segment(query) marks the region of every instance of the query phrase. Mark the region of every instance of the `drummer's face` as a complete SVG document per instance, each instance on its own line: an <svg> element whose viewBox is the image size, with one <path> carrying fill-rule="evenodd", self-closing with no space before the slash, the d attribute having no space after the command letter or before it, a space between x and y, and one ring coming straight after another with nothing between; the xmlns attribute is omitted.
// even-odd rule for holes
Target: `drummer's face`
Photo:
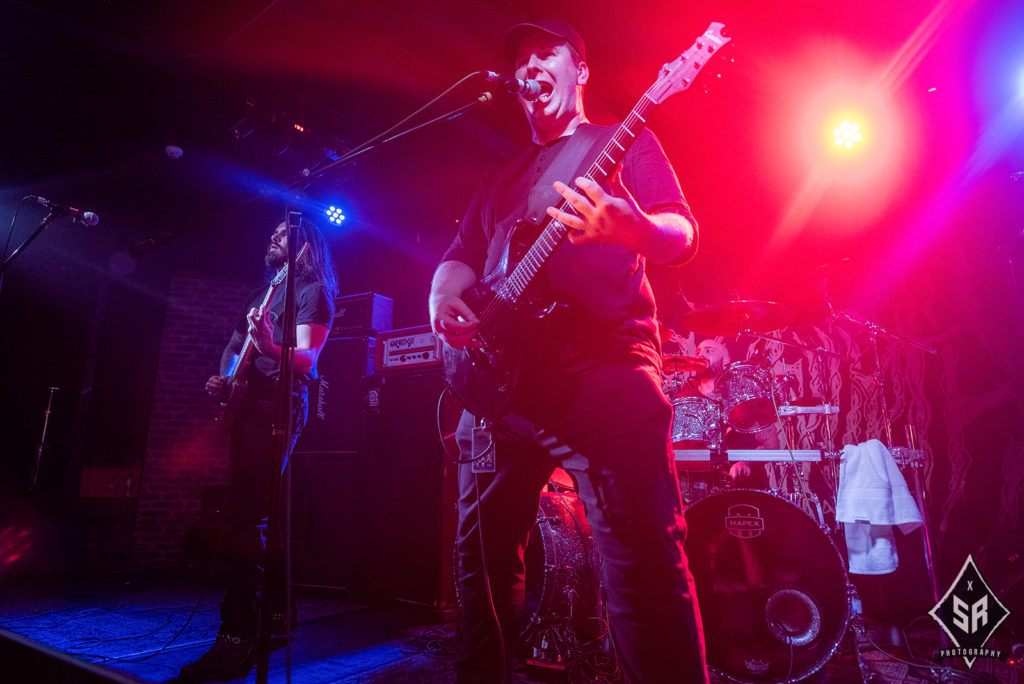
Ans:
<svg viewBox="0 0 1024 684"><path fill-rule="evenodd" d="M708 360L708 368L702 373L712 377L716 377L720 375L728 361L728 352L724 345L716 340L709 339L701 342L698 346L696 352L698 356Z"/></svg>

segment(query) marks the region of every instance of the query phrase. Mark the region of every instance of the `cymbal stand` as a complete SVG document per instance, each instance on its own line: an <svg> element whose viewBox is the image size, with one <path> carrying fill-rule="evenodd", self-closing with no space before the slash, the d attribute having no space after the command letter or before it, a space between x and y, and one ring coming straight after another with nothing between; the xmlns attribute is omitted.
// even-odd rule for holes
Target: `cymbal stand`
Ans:
<svg viewBox="0 0 1024 684"><path fill-rule="evenodd" d="M872 376L872 381L878 389L880 398L880 406L886 440L886 445L891 452L894 445L892 435L892 421L888 408L886 387L884 375L882 371L878 340L878 332L875 330L871 330L871 346L875 362L875 366Z"/></svg>
<svg viewBox="0 0 1024 684"><path fill-rule="evenodd" d="M915 458L910 465L914 494L918 502L922 520L921 528L926 566L932 581L932 592L934 601L938 603L940 596L934 568L926 506L925 492L922 483L920 471L923 464ZM908 448L912 451L918 450L915 428L911 425L906 425L905 430Z"/></svg>
<svg viewBox="0 0 1024 684"><path fill-rule="evenodd" d="M886 396L886 386L881 364L878 342L879 337L884 336L894 340L900 341L932 355L938 356L938 351L931 347L894 333L873 321L860 319L844 311L834 309L830 300L826 301L830 312L833 319L841 319L849 322L868 331L871 337L871 343L875 364L875 369L872 375L873 381L880 391L880 399L883 423L886 436L886 446L891 450L894 446L892 436L892 422L889 414Z"/></svg>
<svg viewBox="0 0 1024 684"><path fill-rule="evenodd" d="M773 342L789 347L817 354L833 357L841 360L854 361L852 357L827 349L821 346L813 347L799 343L787 341L777 337L773 337L750 330L745 330L740 333L741 336L749 336L766 341Z"/></svg>
<svg viewBox="0 0 1024 684"><path fill-rule="evenodd" d="M903 342L932 355L939 356L936 349L894 333L872 321L858 319L846 312L834 310L829 300L829 309L833 317L848 321L869 331L875 363L875 370L872 377L881 394L880 403L886 438L886 445L891 453L894 448L892 434L892 421L889 414L886 396L886 389L877 340L883 335L892 339ZM940 595L927 517L925 494L919 472L920 464L915 462L911 465L912 471L913 495L917 503L922 520L921 532L924 559L934 601L938 603ZM916 450L916 437L912 426L906 426L908 446L911 450ZM945 643L945 634L940 631L939 640Z"/></svg>
<svg viewBox="0 0 1024 684"><path fill-rule="evenodd" d="M812 354L820 366L822 387L825 392L828 387L828 378L826 368L826 357L851 363L855 361L852 357L826 348L822 346L813 347L803 344L765 335L751 330L744 330L739 334L775 343ZM835 450L837 446L835 442L836 436L833 432L832 425L829 415L824 416L825 424L825 451ZM831 471L833 486L838 492L838 465L835 459L830 459ZM838 407L838 401L832 404ZM773 361L768 365L773 365Z"/></svg>

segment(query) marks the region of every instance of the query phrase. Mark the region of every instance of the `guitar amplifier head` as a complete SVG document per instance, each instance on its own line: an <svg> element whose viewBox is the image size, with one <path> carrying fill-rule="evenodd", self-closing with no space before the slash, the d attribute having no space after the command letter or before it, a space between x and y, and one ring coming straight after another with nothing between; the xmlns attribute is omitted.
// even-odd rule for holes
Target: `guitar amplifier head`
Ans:
<svg viewBox="0 0 1024 684"><path fill-rule="evenodd" d="M409 328L387 331L380 334L376 348L375 369L377 373L405 370L417 370L442 366L441 343L428 324Z"/></svg>

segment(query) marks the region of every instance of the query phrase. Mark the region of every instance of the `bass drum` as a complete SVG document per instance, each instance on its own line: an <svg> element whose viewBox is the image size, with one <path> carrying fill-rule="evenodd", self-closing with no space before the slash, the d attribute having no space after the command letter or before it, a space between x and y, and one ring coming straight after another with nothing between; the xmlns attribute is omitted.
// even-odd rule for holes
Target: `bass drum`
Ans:
<svg viewBox="0 0 1024 684"><path fill-rule="evenodd" d="M846 571L838 549L822 529L800 507L765 491L737 489L718 492L699 501L686 510L687 536L685 547L694 580L704 627L709 666L729 680L740 682L768 682L799 681L818 671L833 655L841 640L849 618Z"/></svg>
<svg viewBox="0 0 1024 684"><path fill-rule="evenodd" d="M517 650L521 660L542 667L564 668L566 662L578 662L586 645L591 650L605 631L599 594L599 561L581 500L575 494L560 492L541 493L537 522L531 533L525 554L526 578L526 615L533 615L520 635Z"/></svg>

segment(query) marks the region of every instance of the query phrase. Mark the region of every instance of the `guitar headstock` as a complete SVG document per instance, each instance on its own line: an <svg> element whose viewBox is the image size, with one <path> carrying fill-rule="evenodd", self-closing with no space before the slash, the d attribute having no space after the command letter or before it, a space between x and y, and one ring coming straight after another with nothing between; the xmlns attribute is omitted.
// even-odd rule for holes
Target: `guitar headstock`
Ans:
<svg viewBox="0 0 1024 684"><path fill-rule="evenodd" d="M673 61L664 65L655 84L648 90L647 96L658 105L671 95L688 89L696 77L712 57L732 39L723 36L724 23L712 22L704 33L685 51Z"/></svg>

